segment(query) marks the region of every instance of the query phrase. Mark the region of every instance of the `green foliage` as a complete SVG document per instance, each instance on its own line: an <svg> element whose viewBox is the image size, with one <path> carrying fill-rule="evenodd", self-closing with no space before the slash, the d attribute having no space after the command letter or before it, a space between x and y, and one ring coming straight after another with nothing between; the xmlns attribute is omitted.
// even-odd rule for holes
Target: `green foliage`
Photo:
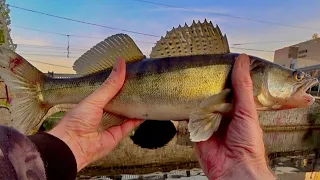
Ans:
<svg viewBox="0 0 320 180"><path fill-rule="evenodd" d="M52 115L46 119L42 126L47 130L50 130L58 123L65 113L64 111L60 111L62 112L58 112Z"/></svg>
<svg viewBox="0 0 320 180"><path fill-rule="evenodd" d="M11 105L5 100L1 100L0 104L5 106L8 107Z"/></svg>

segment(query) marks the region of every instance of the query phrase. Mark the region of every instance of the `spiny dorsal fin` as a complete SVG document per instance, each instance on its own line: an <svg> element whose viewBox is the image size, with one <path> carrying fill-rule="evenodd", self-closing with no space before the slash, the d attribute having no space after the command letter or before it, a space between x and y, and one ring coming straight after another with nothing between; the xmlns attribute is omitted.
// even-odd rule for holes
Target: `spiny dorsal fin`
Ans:
<svg viewBox="0 0 320 180"><path fill-rule="evenodd" d="M93 47L85 53L78 59L74 62L73 68L78 74L85 75L90 74L104 70L112 67L117 57L122 57L127 62L137 61L145 58L145 57L132 39L128 35L124 34L117 34L109 37L104 40Z"/></svg>
<svg viewBox="0 0 320 180"><path fill-rule="evenodd" d="M165 37L161 37L161 38L152 49L150 56L150 58L160 58L174 56L204 55L205 54L222 54L229 53L230 51L226 35L223 36L218 26L215 28L210 20L209 24L206 19L202 24L200 21L196 24L194 20L190 28L186 23L183 27L179 25L177 28L173 28L171 31L167 32Z"/></svg>

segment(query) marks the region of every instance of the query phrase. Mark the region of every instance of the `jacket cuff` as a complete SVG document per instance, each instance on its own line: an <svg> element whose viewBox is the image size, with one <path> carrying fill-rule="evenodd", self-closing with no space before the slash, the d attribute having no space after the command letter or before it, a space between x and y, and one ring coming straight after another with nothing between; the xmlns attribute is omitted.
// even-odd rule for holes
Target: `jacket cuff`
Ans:
<svg viewBox="0 0 320 180"><path fill-rule="evenodd" d="M76 160L73 154L68 145L58 138L54 136L47 133L40 132L38 133L27 137L37 146L43 160L46 172L48 179L72 179L72 180L76 179L77 171L77 167Z"/></svg>

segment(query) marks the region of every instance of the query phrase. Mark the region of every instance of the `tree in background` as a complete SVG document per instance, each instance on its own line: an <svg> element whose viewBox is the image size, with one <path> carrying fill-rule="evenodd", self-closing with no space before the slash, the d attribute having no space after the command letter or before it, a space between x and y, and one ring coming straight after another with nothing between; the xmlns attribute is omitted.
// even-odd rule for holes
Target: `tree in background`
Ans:
<svg viewBox="0 0 320 180"><path fill-rule="evenodd" d="M1 47L5 47L11 49L15 51L17 46L18 45L14 44L11 38L10 33L11 29L8 27L11 23L10 16L9 17L10 10L5 0L0 0L0 45ZM6 86L7 85L5 85L3 90L0 90L0 92L4 91L5 93L5 95L0 95L6 97L0 97L0 104L2 105L9 106L10 100L8 90ZM1 79L1 76L0 79L0 83L3 83Z"/></svg>

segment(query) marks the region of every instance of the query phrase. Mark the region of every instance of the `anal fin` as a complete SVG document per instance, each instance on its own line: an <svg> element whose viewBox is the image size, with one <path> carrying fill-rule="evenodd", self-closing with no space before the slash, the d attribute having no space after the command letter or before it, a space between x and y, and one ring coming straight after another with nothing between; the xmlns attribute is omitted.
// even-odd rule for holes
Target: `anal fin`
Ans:
<svg viewBox="0 0 320 180"><path fill-rule="evenodd" d="M122 116L116 115L108 112L104 112L102 116L102 118L99 128L100 131L103 131L114 126L116 126L122 124L126 118Z"/></svg>
<svg viewBox="0 0 320 180"><path fill-rule="evenodd" d="M189 120L188 129L190 133L190 139L192 142L196 142L205 141L209 139L213 134L213 133L217 131L222 119L223 115L224 114L232 111L233 107L233 104L227 102L228 94L229 96L231 92L230 89L226 89L220 93L212 96L206 99L200 104L198 109L195 110L190 113Z"/></svg>

